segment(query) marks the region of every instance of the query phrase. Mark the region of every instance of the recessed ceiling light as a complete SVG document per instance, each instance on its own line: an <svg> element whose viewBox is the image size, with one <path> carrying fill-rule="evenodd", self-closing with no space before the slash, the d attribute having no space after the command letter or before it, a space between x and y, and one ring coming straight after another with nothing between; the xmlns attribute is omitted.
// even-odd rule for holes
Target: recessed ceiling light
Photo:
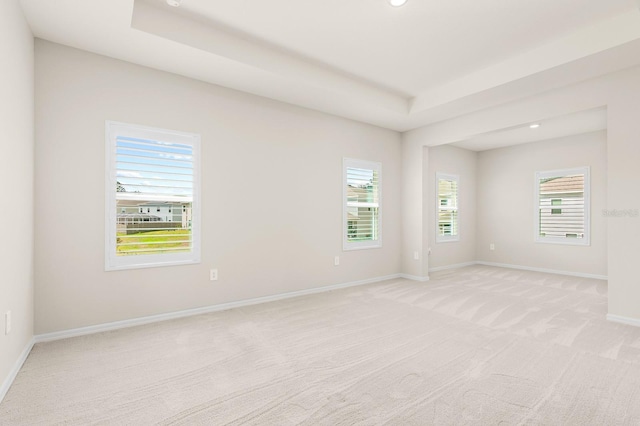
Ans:
<svg viewBox="0 0 640 426"><path fill-rule="evenodd" d="M389 2L391 6L398 7L403 5L408 1L406 0L389 0Z"/></svg>
<svg viewBox="0 0 640 426"><path fill-rule="evenodd" d="M540 127L542 125L539 123L534 123L529 126L532 129L536 129Z"/></svg>
<svg viewBox="0 0 640 426"><path fill-rule="evenodd" d="M167 4L174 7L179 7L181 3L181 0L166 0Z"/></svg>

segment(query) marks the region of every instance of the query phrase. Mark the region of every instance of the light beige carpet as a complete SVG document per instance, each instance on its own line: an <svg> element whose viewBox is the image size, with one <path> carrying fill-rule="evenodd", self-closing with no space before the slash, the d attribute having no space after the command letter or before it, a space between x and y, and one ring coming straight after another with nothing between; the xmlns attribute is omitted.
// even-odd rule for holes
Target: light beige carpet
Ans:
<svg viewBox="0 0 640 426"><path fill-rule="evenodd" d="M300 424L343 425L445 425L449 424L608 425L640 424L640 329L606 322L606 283L601 281L479 266L434 274L427 284L398 280L116 331L36 345L0 407L0 425L71 425L106 424L218 425L233 424L283 425Z"/></svg>

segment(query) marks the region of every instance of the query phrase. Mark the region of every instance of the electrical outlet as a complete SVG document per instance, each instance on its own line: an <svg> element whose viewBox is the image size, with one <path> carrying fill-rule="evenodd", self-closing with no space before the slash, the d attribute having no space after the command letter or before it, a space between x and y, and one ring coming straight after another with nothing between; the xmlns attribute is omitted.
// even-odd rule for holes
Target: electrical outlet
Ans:
<svg viewBox="0 0 640 426"><path fill-rule="evenodd" d="M494 243L490 243L489 248L491 251L495 250L495 245Z"/></svg>
<svg viewBox="0 0 640 426"><path fill-rule="evenodd" d="M334 259L334 266L339 266L340 264L340 258L339 256L335 256Z"/></svg>
<svg viewBox="0 0 640 426"><path fill-rule="evenodd" d="M5 314L5 335L7 335L11 332L12 324L11 311L7 311Z"/></svg>
<svg viewBox="0 0 640 426"><path fill-rule="evenodd" d="M210 272L210 281L217 281L218 279L218 270L216 269L211 269Z"/></svg>

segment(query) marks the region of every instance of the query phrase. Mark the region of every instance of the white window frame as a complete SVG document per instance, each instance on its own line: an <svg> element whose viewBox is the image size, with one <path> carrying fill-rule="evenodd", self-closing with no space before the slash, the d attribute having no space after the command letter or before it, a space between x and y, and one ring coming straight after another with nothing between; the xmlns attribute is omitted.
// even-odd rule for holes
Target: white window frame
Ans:
<svg viewBox="0 0 640 426"><path fill-rule="evenodd" d="M200 231L201 227L200 196L200 135L197 134L111 121L105 121L106 154L105 205L105 270L110 271L143 268L161 267L173 265L195 264L200 263L201 249ZM177 143L188 144L193 147L193 190L191 232L192 244L192 251L184 253L170 253L127 256L117 256L116 251L116 221L116 188L117 184L116 167L116 140L119 135Z"/></svg>
<svg viewBox="0 0 640 426"><path fill-rule="evenodd" d="M343 189L343 224L342 228L343 242L343 251L378 248L382 247L382 213L383 209L382 186L382 164L378 162L347 158L343 158L343 179L342 183ZM376 240L372 240L352 242L348 241L348 217L347 168L355 168L368 169L376 171L378 176L378 216L377 220L378 226Z"/></svg>
<svg viewBox="0 0 640 426"><path fill-rule="evenodd" d="M534 189L534 240L538 243L561 244L565 245L590 246L590 166L583 167L535 172ZM540 229L539 209L540 201L540 180L553 177L561 177L583 173L584 177L583 199L584 199L584 238L573 238L553 236L540 236Z"/></svg>
<svg viewBox="0 0 640 426"><path fill-rule="evenodd" d="M436 243L443 243L460 241L461 230L460 221L460 179L459 175L447 173L437 172L435 182L435 227ZM440 235L439 224L439 215L441 208L447 206L441 206L439 190L439 183L441 180L454 181L457 183L457 194L456 192L457 201L455 209L449 209L457 212L456 218L457 224L456 222L457 234L455 235Z"/></svg>

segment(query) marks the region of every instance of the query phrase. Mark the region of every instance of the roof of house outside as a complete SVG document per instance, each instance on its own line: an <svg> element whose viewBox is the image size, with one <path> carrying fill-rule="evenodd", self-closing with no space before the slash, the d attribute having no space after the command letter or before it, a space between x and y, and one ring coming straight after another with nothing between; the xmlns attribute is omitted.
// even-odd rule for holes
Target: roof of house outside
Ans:
<svg viewBox="0 0 640 426"><path fill-rule="evenodd" d="M584 192L584 175L574 175L572 176L565 176L546 180L540 184L540 195L549 194L572 193L580 193Z"/></svg>

